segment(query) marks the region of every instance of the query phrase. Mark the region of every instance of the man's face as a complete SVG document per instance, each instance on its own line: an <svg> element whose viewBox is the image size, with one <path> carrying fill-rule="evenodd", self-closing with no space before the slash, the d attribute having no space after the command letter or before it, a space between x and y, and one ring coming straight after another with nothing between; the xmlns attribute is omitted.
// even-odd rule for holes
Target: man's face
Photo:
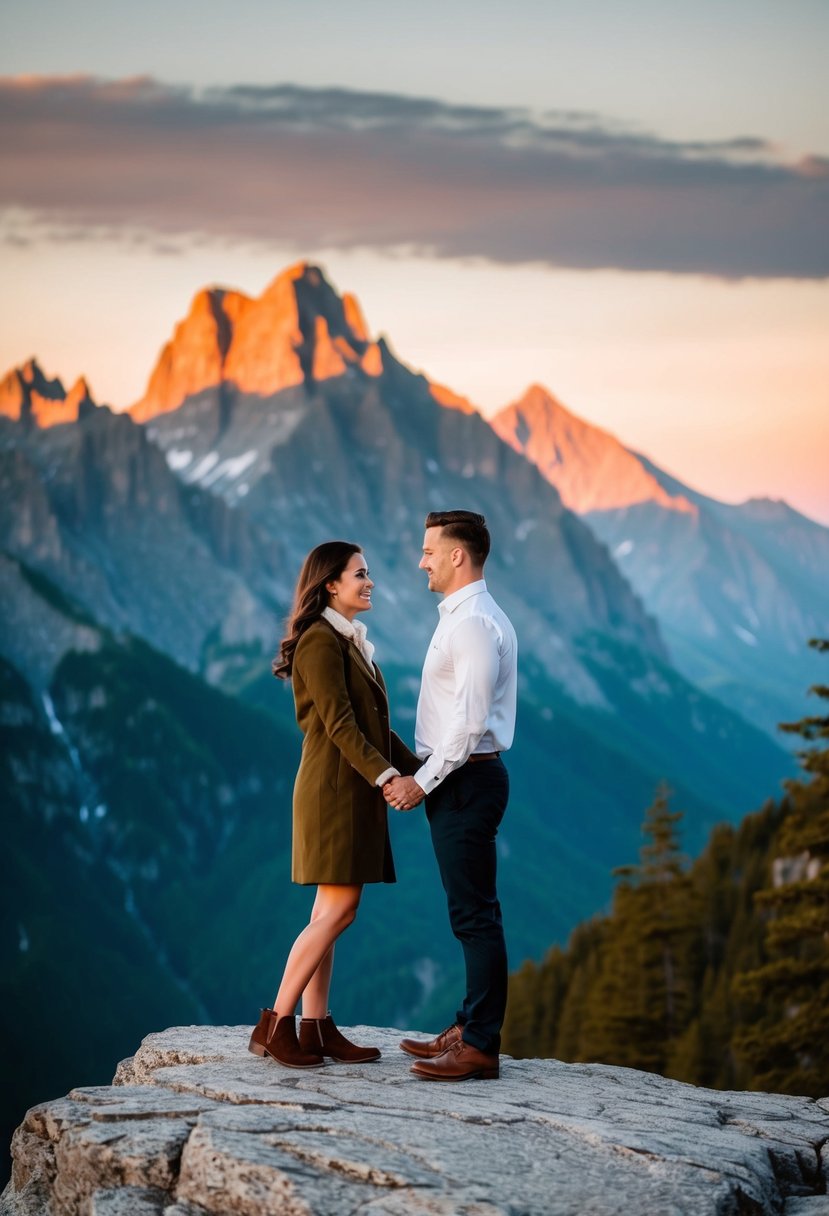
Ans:
<svg viewBox="0 0 829 1216"><path fill-rule="evenodd" d="M455 577L455 566L452 560L452 553L459 548L457 542L443 536L443 529L439 527L431 527L426 530L423 543L423 554L418 566L428 574L428 587L430 591L445 594L450 587Z"/></svg>

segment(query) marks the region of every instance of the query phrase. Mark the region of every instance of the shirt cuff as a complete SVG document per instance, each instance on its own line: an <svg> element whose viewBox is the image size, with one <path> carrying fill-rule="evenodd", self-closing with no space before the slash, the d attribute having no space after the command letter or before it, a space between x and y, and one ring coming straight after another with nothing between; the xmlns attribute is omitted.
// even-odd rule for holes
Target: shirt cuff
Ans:
<svg viewBox="0 0 829 1216"><path fill-rule="evenodd" d="M395 767L389 767L380 774L376 779L375 784L377 787L381 787L393 777L400 776L400 772Z"/></svg>
<svg viewBox="0 0 829 1216"><path fill-rule="evenodd" d="M426 794L431 793L440 783L440 778L431 775L427 765L423 765L414 775L414 780Z"/></svg>

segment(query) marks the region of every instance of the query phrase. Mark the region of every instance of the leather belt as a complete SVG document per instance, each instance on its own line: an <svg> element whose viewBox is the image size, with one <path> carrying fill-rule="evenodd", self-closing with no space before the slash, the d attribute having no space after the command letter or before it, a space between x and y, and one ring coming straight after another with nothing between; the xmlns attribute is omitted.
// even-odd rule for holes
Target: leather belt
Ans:
<svg viewBox="0 0 829 1216"><path fill-rule="evenodd" d="M494 752L482 753L472 753L467 759L466 763L472 763L500 758L500 751L492 751Z"/></svg>

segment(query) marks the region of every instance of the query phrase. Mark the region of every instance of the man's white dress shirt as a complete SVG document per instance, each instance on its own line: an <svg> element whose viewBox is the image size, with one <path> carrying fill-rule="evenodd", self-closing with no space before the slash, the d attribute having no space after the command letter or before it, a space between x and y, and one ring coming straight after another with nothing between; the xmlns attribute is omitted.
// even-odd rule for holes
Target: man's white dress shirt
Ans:
<svg viewBox="0 0 829 1216"><path fill-rule="evenodd" d="M413 780L428 794L451 772L463 765L471 754L508 750L514 738L517 694L517 640L512 624L488 592L483 578L447 596L439 605L439 621L426 655L417 710L415 738L417 756L424 761Z"/></svg>

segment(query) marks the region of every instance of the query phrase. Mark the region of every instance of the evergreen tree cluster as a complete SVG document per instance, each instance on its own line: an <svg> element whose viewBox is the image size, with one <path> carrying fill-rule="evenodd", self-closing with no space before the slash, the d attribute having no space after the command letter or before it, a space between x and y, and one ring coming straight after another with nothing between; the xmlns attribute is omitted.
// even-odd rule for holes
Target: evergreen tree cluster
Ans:
<svg viewBox="0 0 829 1216"><path fill-rule="evenodd" d="M801 777L787 783L785 796L745 819L739 827L717 826L701 856L690 867L679 851L678 826L682 813L670 809L668 788L660 788L642 826L646 839L638 864L620 868L611 911L576 928L566 948L553 947L540 965L528 961L512 978L503 1046L511 1054L631 1066L714 1088L755 1088L825 1097L829 1092L829 713L825 713L782 727L801 736ZM829 686L817 685L810 691L829 702ZM813 641L814 649L829 653L829 642Z"/></svg>

